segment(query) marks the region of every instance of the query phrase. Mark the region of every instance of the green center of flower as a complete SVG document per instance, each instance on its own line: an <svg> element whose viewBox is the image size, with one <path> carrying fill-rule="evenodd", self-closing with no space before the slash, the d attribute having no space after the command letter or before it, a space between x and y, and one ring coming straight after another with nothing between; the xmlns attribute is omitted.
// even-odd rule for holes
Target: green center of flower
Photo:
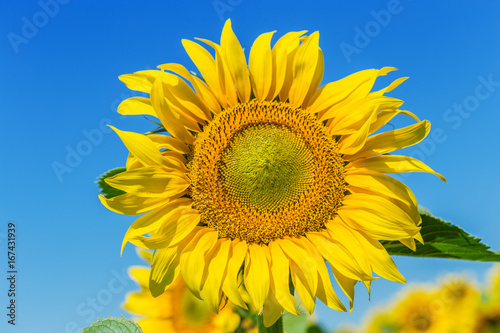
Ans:
<svg viewBox="0 0 500 333"><path fill-rule="evenodd" d="M310 151L302 138L285 126L270 124L261 124L247 127L235 135L231 143L222 158L222 174L225 186L230 193L242 203L252 208L261 210L272 209L277 209L287 205L296 200L307 187L314 182L313 158Z"/></svg>

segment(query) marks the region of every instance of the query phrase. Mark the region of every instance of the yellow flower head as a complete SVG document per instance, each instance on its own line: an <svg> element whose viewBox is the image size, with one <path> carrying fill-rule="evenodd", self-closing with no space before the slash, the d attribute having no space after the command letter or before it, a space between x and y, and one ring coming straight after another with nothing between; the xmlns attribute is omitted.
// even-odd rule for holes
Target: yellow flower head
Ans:
<svg viewBox="0 0 500 333"><path fill-rule="evenodd" d="M438 296L440 300L448 310L456 315L458 315L457 311L463 313L467 311L471 311L477 307L480 301L480 292L475 283L465 276L455 275L450 275L441 281Z"/></svg>
<svg viewBox="0 0 500 333"><path fill-rule="evenodd" d="M206 303L194 297L180 277L161 296L154 298L151 294L148 287L149 282L150 268L139 266L129 268L129 276L140 286L139 290L127 294L123 307L135 316L144 333L168 333L172 332L195 333L199 332L214 333L230 333L235 331L240 324L240 317L235 311L235 305L227 304L217 317ZM142 250L139 255L150 262L151 254Z"/></svg>
<svg viewBox="0 0 500 333"><path fill-rule="evenodd" d="M150 97L133 97L122 102L117 110L123 114L146 114L159 119L170 136L158 134L146 135L114 129L130 152L127 162L127 171L106 179L109 185L127 193L108 199L101 196L102 203L111 210L124 214L145 214L135 221L126 233L123 244L129 242L141 247L157 250L152 264L150 287L153 296L161 295L181 275L193 295L205 300L215 312L225 297L246 309L238 288L239 279L243 280L253 307L263 314L265 326L273 324L285 310L297 314L289 287L289 278L308 312L313 313L316 297L333 309L346 311L333 290L325 260L330 264L335 278L352 303L355 283L361 280L368 288L375 274L394 281L405 282L394 263L378 240L398 240L415 250L415 239L421 241L420 226L421 220L414 195L405 185L385 173L429 172L445 178L414 158L387 154L420 142L430 131L430 123L400 109L403 101L384 96L407 78L401 78L379 91L370 92L377 77L396 69L388 67L362 71L320 87L324 66L318 31L307 36L305 31L286 33L271 47L272 32L260 35L250 49L248 61L228 19L223 29L220 45L205 39L198 40L207 46L185 39L182 44L202 76L195 75L179 64L170 63L159 66L160 70L148 70L120 76L121 80L131 89L148 93ZM378 133L393 117L400 114L412 117L417 123L404 128Z"/></svg>
<svg viewBox="0 0 500 333"><path fill-rule="evenodd" d="M422 332L434 333L451 332L450 327L451 318L448 317L446 312L435 291L429 291L428 288L410 290L405 296L402 301L396 305L392 313L393 318L395 319L401 332L416 333L424 333Z"/></svg>

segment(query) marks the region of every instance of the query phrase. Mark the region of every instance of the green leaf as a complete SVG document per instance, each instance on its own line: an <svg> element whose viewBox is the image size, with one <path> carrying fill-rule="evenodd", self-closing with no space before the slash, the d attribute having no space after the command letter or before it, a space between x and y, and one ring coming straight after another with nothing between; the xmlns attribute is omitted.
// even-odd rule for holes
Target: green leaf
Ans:
<svg viewBox="0 0 500 333"><path fill-rule="evenodd" d="M105 179L113 176L122 172L126 171L126 168L122 167L123 168L117 168L110 170L104 174L99 177L97 183L101 190L101 193L104 194L105 198L109 199L116 196L127 193L123 191L115 188L107 184L104 180Z"/></svg>
<svg viewBox="0 0 500 333"><path fill-rule="evenodd" d="M425 244L423 245L417 242L417 248L415 252L405 246L397 241L381 241L381 242L390 255L399 255L423 257L446 258L492 262L500 262L500 253L496 253L490 250L490 247L482 243L480 239L469 234L459 227L431 215L426 210L421 210L422 224L421 233Z"/></svg>
<svg viewBox="0 0 500 333"><path fill-rule="evenodd" d="M98 319L98 321L91 324L91 326L83 329L82 333L142 333L140 326L131 320L127 320L122 316L115 318L110 317L103 319Z"/></svg>

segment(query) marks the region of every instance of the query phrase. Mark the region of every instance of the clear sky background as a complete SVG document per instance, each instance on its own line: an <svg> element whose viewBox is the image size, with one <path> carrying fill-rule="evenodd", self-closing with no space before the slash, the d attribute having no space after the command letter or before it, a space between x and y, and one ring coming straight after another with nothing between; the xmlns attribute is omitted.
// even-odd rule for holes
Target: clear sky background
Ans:
<svg viewBox="0 0 500 333"><path fill-rule="evenodd" d="M24 1L4 0L0 3L0 137L1 146L0 251L0 332L74 333L99 317L124 315L120 307L126 292L137 288L123 273L129 265L141 263L129 244L121 259L119 253L122 236L135 217L111 213L99 203L95 178L106 170L124 165L127 152L123 143L102 124L110 123L120 129L142 132L151 129L151 124L140 116L123 118L115 112L119 101L134 95L116 78L121 74L147 69L169 62L185 64L191 71L196 69L181 46L181 39L199 37L218 41L225 19L231 18L235 32L247 53L255 38L261 33L278 30L274 40L288 31L320 30L320 44L325 56L324 84L360 70L388 66L398 67L399 71L381 79L379 86L401 76L410 76L407 81L389 95L406 101L403 107L432 122L431 135L419 145L403 152L421 159L448 179L447 185L431 174L413 174L403 178L416 195L421 205L483 239L496 250L500 250L498 207L500 178L499 168L500 54L500 3L496 1L456 1L444 3L429 0L371 1L252 1L248 0L192 1L106 1L58 0ZM447 260L398 257L395 261L410 283L434 281L450 272L466 273L482 282L493 264ZM339 324L356 323L370 307L383 304L403 286L392 282L379 280L373 283L371 303L363 287L358 285L353 314L338 313L319 304L316 313L322 326L332 328ZM18 271L17 324L15 329L6 323L7 290L6 255L6 233L9 220L17 224L17 267Z"/></svg>

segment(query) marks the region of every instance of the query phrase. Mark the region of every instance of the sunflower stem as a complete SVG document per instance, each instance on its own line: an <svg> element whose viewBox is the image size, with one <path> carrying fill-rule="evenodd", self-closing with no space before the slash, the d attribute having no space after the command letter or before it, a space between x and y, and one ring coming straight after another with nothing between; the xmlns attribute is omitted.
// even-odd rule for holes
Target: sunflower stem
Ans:
<svg viewBox="0 0 500 333"><path fill-rule="evenodd" d="M258 315L257 317L258 331L260 333L283 333L283 322L282 315L272 326L268 327L265 326L263 320L263 315Z"/></svg>

